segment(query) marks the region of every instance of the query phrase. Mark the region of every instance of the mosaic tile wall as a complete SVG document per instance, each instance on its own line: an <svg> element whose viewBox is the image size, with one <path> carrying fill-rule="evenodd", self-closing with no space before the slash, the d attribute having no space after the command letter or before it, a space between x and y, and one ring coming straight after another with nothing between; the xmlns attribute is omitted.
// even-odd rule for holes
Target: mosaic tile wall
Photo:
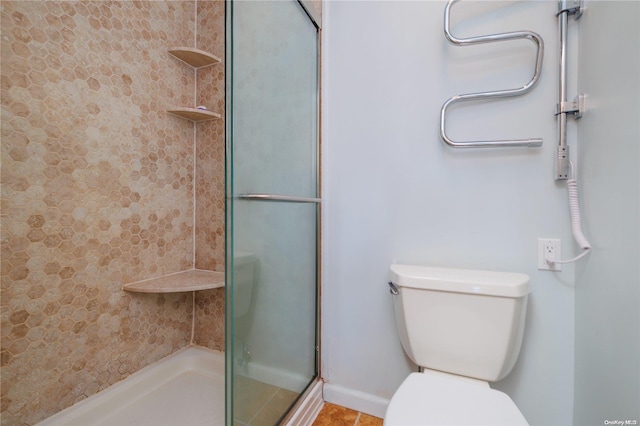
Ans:
<svg viewBox="0 0 640 426"><path fill-rule="evenodd" d="M223 3L200 4L197 33L194 1L107 2L3 1L1 13L2 164L1 307L2 424L33 424L121 379L189 343L193 308L191 293L158 295L121 292L122 284L191 268L223 270L223 195L219 186L223 181L223 120L198 126L195 158L193 124L165 113L166 107L202 104L223 114L224 100L222 92L224 65L198 71L198 90L208 93L194 100L195 71L166 53L169 46L193 46L196 40L222 58L221 43L224 25L209 30L223 15ZM215 317L222 318L223 293L197 299L199 333L215 333ZM202 341L221 350L222 344L207 337Z"/></svg>
<svg viewBox="0 0 640 426"><path fill-rule="evenodd" d="M196 244L195 257L195 267L199 269L223 271L225 267L224 248L225 243L224 206L225 199L224 186L225 150L224 120L215 120L198 124L197 131L195 191L196 195L195 240ZM198 6L197 47L211 53L222 59L223 63L202 69L197 71L197 105L205 105L208 109L221 113L225 110L224 74L225 40L225 27L224 4L219 1L199 1ZM194 343L218 350L224 350L224 288L196 292L196 309Z"/></svg>

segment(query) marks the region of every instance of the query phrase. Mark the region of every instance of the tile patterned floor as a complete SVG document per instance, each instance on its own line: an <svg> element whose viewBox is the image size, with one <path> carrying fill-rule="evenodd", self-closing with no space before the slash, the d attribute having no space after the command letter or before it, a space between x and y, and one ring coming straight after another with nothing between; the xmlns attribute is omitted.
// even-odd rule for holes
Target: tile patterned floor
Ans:
<svg viewBox="0 0 640 426"><path fill-rule="evenodd" d="M333 404L326 402L312 426L383 426L383 419L375 417Z"/></svg>

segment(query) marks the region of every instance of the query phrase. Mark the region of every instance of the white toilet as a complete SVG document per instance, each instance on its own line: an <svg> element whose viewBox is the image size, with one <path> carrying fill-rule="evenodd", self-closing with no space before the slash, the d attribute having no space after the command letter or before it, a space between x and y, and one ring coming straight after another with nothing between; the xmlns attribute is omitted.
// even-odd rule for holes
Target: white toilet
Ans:
<svg viewBox="0 0 640 426"><path fill-rule="evenodd" d="M499 381L510 373L517 359L522 340L529 289L529 278L526 274L403 265L393 264L391 268L391 291L394 296L394 307L397 327L402 345L409 358L422 369L422 373L411 373L394 394L387 409L384 421L385 426L472 425L511 426L528 424L514 402L505 393L489 388L489 382Z"/></svg>

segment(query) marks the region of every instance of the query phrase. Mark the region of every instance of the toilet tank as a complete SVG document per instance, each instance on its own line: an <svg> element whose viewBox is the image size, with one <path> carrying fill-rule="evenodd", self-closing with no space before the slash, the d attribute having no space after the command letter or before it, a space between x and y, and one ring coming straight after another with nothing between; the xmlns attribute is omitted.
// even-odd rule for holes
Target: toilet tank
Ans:
<svg viewBox="0 0 640 426"><path fill-rule="evenodd" d="M517 359L522 341L529 290L529 278L526 274L393 264L391 268L391 281L399 291L394 297L394 308L397 326L403 348L412 361L422 367L493 382L503 379L512 369Z"/></svg>
<svg viewBox="0 0 640 426"><path fill-rule="evenodd" d="M233 267L234 265L234 283L235 287L234 300L234 316L237 317L243 316L249 313L255 281L255 270L256 258L253 254L248 252L236 251L234 254Z"/></svg>

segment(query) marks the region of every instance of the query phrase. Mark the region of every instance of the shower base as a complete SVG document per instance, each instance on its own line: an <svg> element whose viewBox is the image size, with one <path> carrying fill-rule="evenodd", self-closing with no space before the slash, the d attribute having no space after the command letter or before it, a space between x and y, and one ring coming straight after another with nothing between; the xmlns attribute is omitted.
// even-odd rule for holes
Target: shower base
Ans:
<svg viewBox="0 0 640 426"><path fill-rule="evenodd" d="M224 386L225 382L224 353L192 346L181 350L143 369L124 380L60 412L38 424L38 426L86 425L119 426L213 426L224 425L225 409Z"/></svg>

